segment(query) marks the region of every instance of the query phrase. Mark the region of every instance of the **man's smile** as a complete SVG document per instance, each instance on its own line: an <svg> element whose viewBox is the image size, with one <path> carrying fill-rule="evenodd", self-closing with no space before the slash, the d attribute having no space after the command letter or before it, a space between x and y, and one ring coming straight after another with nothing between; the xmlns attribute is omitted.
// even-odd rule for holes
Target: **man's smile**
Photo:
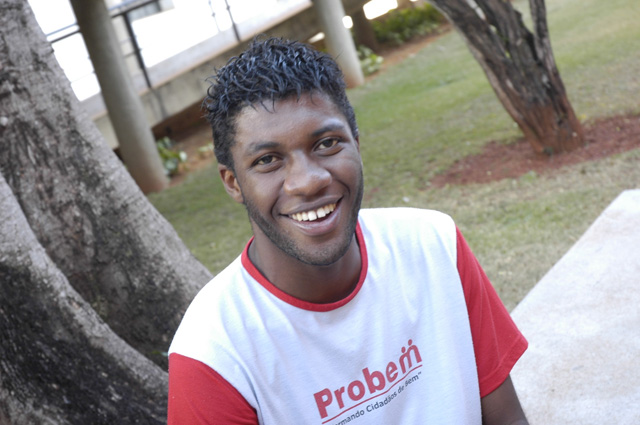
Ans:
<svg viewBox="0 0 640 425"><path fill-rule="evenodd" d="M305 221L314 221L318 219L323 218L328 215L334 211L336 207L335 202L330 204L326 205L319 208L307 211L295 213L288 216L298 222Z"/></svg>

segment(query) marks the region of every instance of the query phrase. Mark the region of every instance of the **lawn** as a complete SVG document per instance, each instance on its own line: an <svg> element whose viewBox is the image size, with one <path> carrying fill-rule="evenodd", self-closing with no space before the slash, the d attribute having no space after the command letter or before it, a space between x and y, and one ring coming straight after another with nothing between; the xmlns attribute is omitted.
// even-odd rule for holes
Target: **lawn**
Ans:
<svg viewBox="0 0 640 425"><path fill-rule="evenodd" d="M441 37L408 59L388 69L366 84L348 93L356 111L361 134L361 147L365 170L365 207L408 206L437 209L452 215L468 240L508 308L512 308L569 248L609 203L624 189L640 187L640 147L626 153L568 167L549 175L527 174L519 178L481 184L436 188L429 186L430 179L464 156L477 153L491 140L510 144L521 134L499 104L484 75L459 36L453 32ZM640 113L640 9L633 0L547 0L547 7L552 43L560 71L577 114L584 121L615 115ZM162 214L171 222L193 254L215 274L239 254L250 235L245 211L229 199L218 179L215 166L192 174L180 185L149 197ZM527 1L515 1L516 7L523 12L527 9Z"/></svg>

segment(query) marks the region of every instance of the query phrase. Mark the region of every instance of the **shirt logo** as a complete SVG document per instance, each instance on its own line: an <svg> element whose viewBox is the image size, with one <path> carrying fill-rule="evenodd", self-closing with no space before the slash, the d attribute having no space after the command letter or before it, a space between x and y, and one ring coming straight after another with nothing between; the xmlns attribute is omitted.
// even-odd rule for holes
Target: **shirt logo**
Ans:
<svg viewBox="0 0 640 425"><path fill-rule="evenodd" d="M397 362L391 361L386 365L384 372L376 370L371 371L368 367L362 369L362 378L353 381L346 385L333 390L326 388L314 394L314 398L321 418L326 419L331 412L332 417L323 422L324 423L334 419L359 405L377 397L383 396L411 372L421 366L422 360L418 348L410 338L407 348L402 347L400 356Z"/></svg>

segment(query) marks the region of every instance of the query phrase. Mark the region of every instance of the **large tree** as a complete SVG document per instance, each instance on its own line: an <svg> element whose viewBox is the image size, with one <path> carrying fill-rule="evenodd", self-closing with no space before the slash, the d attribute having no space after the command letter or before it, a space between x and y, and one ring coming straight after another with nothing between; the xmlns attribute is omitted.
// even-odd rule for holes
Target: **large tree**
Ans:
<svg viewBox="0 0 640 425"><path fill-rule="evenodd" d="M520 128L536 152L550 154L571 150L585 143L582 128L569 101L552 52L546 16L545 0L529 0L534 32L529 31L523 22L522 16L513 6L510 0L428 0L445 15L464 38L471 52L482 68L501 103Z"/></svg>
<svg viewBox="0 0 640 425"><path fill-rule="evenodd" d="M166 401L166 359L163 355L186 307L198 289L212 277L190 253L164 218L153 208L110 149L76 99L26 1L20 0L0 0L0 424L164 423Z"/></svg>

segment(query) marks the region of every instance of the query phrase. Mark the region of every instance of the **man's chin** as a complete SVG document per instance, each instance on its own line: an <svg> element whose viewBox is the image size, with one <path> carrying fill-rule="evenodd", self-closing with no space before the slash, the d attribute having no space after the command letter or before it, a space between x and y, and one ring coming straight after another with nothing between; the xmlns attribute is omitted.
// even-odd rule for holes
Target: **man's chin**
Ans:
<svg viewBox="0 0 640 425"><path fill-rule="evenodd" d="M295 252L287 253L299 261L310 266L323 267L329 267L335 264L344 257L350 247L351 241L340 247L320 255L316 254L314 255L308 254L304 254L300 252Z"/></svg>

